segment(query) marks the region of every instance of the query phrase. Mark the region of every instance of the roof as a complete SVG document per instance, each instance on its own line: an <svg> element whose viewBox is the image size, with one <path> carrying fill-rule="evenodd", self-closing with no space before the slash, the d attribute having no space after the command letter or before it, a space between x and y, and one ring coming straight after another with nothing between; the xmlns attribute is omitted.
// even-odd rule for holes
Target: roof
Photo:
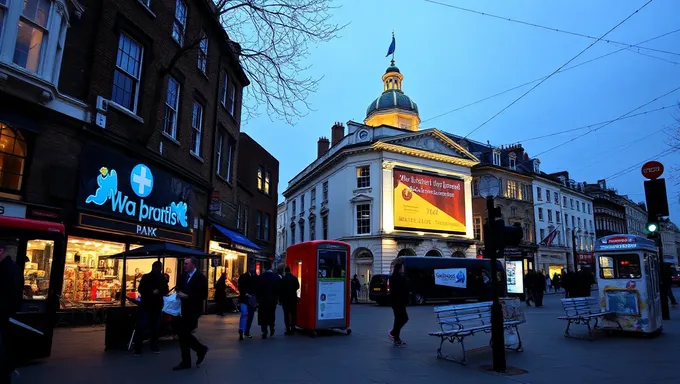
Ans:
<svg viewBox="0 0 680 384"><path fill-rule="evenodd" d="M384 92L369 105L366 111L366 116L368 117L375 112L386 110L398 109L418 114L418 105L409 98L406 94L399 90L389 90Z"/></svg>

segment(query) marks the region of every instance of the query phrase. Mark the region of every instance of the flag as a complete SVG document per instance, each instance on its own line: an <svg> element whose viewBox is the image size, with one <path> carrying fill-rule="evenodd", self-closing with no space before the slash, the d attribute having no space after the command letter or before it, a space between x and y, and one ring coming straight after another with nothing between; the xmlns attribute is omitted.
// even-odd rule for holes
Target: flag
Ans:
<svg viewBox="0 0 680 384"><path fill-rule="evenodd" d="M557 231L561 226L561 225L557 227L552 231L543 239L541 240L540 245L551 246L558 232Z"/></svg>
<svg viewBox="0 0 680 384"><path fill-rule="evenodd" d="M393 34L391 43L388 49L388 51L386 55L386 57L392 54L394 54L395 50L396 43L395 40L394 34Z"/></svg>

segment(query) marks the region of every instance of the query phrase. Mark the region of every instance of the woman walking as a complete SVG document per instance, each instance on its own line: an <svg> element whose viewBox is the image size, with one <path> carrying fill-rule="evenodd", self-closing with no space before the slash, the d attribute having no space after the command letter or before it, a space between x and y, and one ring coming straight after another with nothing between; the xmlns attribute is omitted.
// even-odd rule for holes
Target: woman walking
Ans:
<svg viewBox="0 0 680 384"><path fill-rule="evenodd" d="M391 292L391 302L394 315L394 322L392 330L388 332L389 338L394 342L395 346L406 346L406 343L401 339L400 334L403 327L409 320L406 309L406 305L408 304L410 293L410 284L404 273L403 264L395 264L393 272L389 280Z"/></svg>

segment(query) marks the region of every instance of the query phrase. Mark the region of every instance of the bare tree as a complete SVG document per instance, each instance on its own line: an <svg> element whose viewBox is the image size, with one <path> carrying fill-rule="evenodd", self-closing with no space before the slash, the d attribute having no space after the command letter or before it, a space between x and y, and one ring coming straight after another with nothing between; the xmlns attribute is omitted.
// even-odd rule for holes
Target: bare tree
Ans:
<svg viewBox="0 0 680 384"><path fill-rule="evenodd" d="M291 124L312 110L307 98L317 90L320 78L309 77L305 73L309 67L303 63L308 56L310 46L329 41L337 37L344 25L333 22L331 12L337 8L332 5L332 0L215 0L221 22L230 38L241 45L241 63L251 83L244 96L244 110L246 118L255 116L264 105L269 116L283 119Z"/></svg>

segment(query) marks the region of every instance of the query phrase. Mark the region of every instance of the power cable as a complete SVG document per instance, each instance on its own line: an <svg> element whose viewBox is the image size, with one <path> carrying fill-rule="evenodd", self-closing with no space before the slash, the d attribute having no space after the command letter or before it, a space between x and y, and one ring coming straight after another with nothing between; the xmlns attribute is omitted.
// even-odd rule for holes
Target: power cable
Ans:
<svg viewBox="0 0 680 384"><path fill-rule="evenodd" d="M638 107L599 127L591 130L555 146L534 156L537 157L551 151L574 141L593 132L595 132L613 123L623 119L627 116L631 114L640 109L641 109L654 102L679 90L680 90L680 87L678 87Z"/></svg>
<svg viewBox="0 0 680 384"><path fill-rule="evenodd" d="M573 32L545 26L533 23L514 19L502 16L500 16L457 6L432 0L423 0L426 2L454 9L467 12L511 22L533 27L552 31L599 41L602 39L597 37L575 32ZM627 48L636 48L668 54L680 56L680 53L657 49L639 46L639 44L630 44L606 39L608 40L601 40L607 43L620 46L624 46Z"/></svg>
<svg viewBox="0 0 680 384"><path fill-rule="evenodd" d="M645 160L641 161L622 170L615 173L610 176L606 177L605 180L612 180L622 176L634 170L638 167L649 161L661 158L671 154L678 151L678 149L666 149L660 152Z"/></svg>
<svg viewBox="0 0 680 384"><path fill-rule="evenodd" d="M421 124L458 111L496 97L512 91L526 86L547 78L549 76L545 76L508 89L503 91L467 104L448 111L427 119L421 121ZM558 72L561 73L612 55L628 49L630 48L622 48L617 50L574 65L563 69ZM637 44L641 44L662 38L675 33L680 32L680 28L663 34L646 40Z"/></svg>
<svg viewBox="0 0 680 384"><path fill-rule="evenodd" d="M466 138L470 135L484 126L527 95L543 83L585 52L610 33L619 27L652 2L654 0L649 0L623 20L617 24L599 38L593 42L575 56L573 57L544 79L539 82L526 92L484 122L463 137Z"/></svg>

